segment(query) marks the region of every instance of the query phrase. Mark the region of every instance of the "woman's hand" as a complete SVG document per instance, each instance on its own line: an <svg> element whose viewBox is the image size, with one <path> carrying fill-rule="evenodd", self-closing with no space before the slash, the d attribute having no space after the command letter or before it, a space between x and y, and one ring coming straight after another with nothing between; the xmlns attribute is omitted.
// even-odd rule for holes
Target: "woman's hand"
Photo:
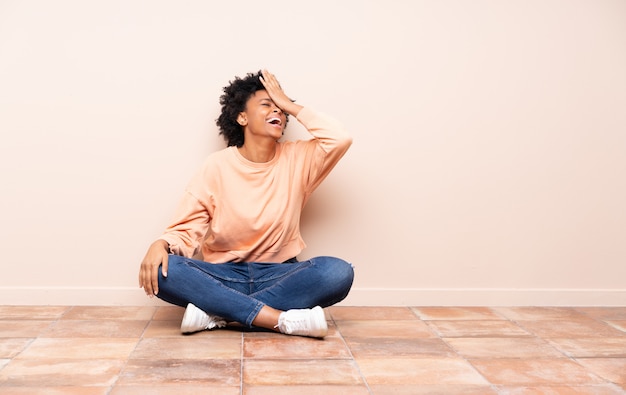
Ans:
<svg viewBox="0 0 626 395"><path fill-rule="evenodd" d="M140 267L139 278L139 282L140 288L143 288L146 294L151 297L158 294L158 273L159 267L161 267L163 277L167 277L168 261L168 250L169 246L167 242L163 240L157 240L151 245L142 262Z"/></svg>
<svg viewBox="0 0 626 395"><path fill-rule="evenodd" d="M281 110L290 115L296 116L303 107L294 103L284 92L275 76L266 70L263 70L260 79L268 94L276 106L278 106Z"/></svg>

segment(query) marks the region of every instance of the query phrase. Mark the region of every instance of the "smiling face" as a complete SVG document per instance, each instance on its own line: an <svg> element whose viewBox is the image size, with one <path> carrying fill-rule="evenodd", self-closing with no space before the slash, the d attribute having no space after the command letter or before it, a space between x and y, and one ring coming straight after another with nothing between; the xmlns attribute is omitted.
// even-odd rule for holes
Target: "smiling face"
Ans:
<svg viewBox="0 0 626 395"><path fill-rule="evenodd" d="M237 122L244 127L244 131L247 140L248 135L253 138L259 137L260 138L266 137L276 141L282 136L286 123L286 114L274 104L265 90L258 90L247 101L245 110L238 115Z"/></svg>

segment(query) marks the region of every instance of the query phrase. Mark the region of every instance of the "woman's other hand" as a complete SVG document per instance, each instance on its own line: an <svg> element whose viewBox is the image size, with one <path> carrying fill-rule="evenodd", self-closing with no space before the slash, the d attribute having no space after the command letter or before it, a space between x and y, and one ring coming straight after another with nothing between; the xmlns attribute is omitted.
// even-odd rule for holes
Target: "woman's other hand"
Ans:
<svg viewBox="0 0 626 395"><path fill-rule="evenodd" d="M163 277L167 277L168 261L168 250L169 246L167 242L163 240L157 240L150 246L140 266L139 279L139 286L144 289L146 295L152 297L158 293L158 272L160 266L161 268Z"/></svg>

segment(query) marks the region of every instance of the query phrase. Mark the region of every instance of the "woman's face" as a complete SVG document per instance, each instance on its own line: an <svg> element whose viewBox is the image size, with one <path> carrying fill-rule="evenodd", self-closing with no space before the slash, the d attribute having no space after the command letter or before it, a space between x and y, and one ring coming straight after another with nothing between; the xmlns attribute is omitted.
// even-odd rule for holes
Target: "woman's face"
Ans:
<svg viewBox="0 0 626 395"><path fill-rule="evenodd" d="M254 136L263 137L270 137L274 140L278 140L282 136L286 123L286 114L274 104L265 90L258 90L248 100L246 104L246 108L238 117L238 122Z"/></svg>

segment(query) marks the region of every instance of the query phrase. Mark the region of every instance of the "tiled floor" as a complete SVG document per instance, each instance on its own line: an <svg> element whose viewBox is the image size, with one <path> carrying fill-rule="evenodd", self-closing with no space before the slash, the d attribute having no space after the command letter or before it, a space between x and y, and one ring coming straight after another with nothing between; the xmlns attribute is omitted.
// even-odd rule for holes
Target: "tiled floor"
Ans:
<svg viewBox="0 0 626 395"><path fill-rule="evenodd" d="M98 307L0 306L0 394L162 394L277 395L447 394L626 394L626 308L452 307L334 307L326 309L330 332L324 341L234 328L183 336L178 333L183 309L175 307Z"/></svg>

